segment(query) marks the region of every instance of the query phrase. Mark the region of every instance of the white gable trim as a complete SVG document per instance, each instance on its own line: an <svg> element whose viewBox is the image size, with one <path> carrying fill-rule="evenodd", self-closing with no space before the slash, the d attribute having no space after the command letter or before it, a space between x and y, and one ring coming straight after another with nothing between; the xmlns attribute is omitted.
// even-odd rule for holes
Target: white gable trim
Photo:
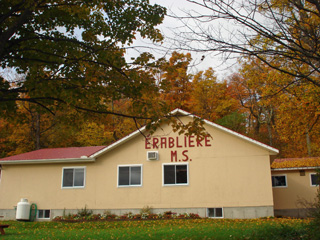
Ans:
<svg viewBox="0 0 320 240"><path fill-rule="evenodd" d="M276 155L280 152L279 151L278 149L274 148L255 140L238 133L229 129L214 123L207 120L203 121L208 125L221 130L227 133L242 139L265 149L271 154L269 155ZM138 135L146 131L146 127L143 127L139 129L130 134L114 143L99 151L90 156L91 157L95 158L109 151L126 142ZM174 115L181 114L181 116L198 117L181 109L176 109L172 111L167 115Z"/></svg>
<svg viewBox="0 0 320 240"><path fill-rule="evenodd" d="M205 124L206 122L207 124L217 128L226 132L242 139L250 142L263 148L264 148L269 151L271 155L277 155L279 152L279 150L268 145L262 143L253 139L236 132L224 127L214 123L207 120L205 120Z"/></svg>
<svg viewBox="0 0 320 240"><path fill-rule="evenodd" d="M117 141L110 145L105 148L104 148L90 156L90 157L95 158L115 148L128 141L136 136L141 134L141 132L145 132L146 128L145 126L137 130Z"/></svg>
<svg viewBox="0 0 320 240"><path fill-rule="evenodd" d="M252 143L266 149L270 152L271 155L275 155L279 153L279 150L277 149L262 143L251 138L245 136L229 129L215 123L211 122L207 120L204 120L205 123L211 126L219 129L230 134ZM198 117L180 109L175 109L175 110L171 112L171 114L180 113L183 115L194 117Z"/></svg>

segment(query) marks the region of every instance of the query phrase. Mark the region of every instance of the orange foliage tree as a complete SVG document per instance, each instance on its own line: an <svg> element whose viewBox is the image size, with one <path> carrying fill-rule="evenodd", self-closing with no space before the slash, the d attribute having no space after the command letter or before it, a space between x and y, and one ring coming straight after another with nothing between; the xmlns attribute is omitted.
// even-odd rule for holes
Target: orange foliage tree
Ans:
<svg viewBox="0 0 320 240"><path fill-rule="evenodd" d="M293 77L286 75L271 68L263 62L256 59L249 59L245 62L243 62L239 73L230 77L229 82L233 92L236 97L241 104L243 110L247 115L247 130L249 135L261 141L281 149L281 157L294 157L315 156L319 155L319 146L320 142L317 137L319 130L319 112L320 108L319 93L319 89L311 83L301 83L298 81L294 81Z"/></svg>
<svg viewBox="0 0 320 240"><path fill-rule="evenodd" d="M188 73L188 66L192 60L190 52L186 54L175 52L173 52L171 57L168 62L166 61L160 65L160 69L162 73L159 83L161 90L161 98L165 100L172 109L181 108L185 110L190 111L190 101L191 85L191 81L192 75Z"/></svg>
<svg viewBox="0 0 320 240"><path fill-rule="evenodd" d="M214 74L214 69L210 68L205 71L201 71L194 75L192 83L191 101L192 107L193 112L202 117L211 121L215 121L224 117L236 111L238 107L238 104L235 98L232 97L230 92L226 81L219 82Z"/></svg>

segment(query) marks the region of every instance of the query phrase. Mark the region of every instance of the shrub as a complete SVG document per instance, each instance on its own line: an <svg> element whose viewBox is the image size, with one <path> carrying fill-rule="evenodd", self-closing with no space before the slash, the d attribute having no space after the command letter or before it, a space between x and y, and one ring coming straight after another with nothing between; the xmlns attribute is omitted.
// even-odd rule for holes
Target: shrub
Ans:
<svg viewBox="0 0 320 240"><path fill-rule="evenodd" d="M117 215L111 213L111 212L107 210L105 211L104 212L104 213L102 217L102 219L108 219L106 220L116 219Z"/></svg>
<svg viewBox="0 0 320 240"><path fill-rule="evenodd" d="M140 211L141 216L143 214L151 214L152 212L152 207L147 205L148 206L143 207Z"/></svg>
<svg viewBox="0 0 320 240"><path fill-rule="evenodd" d="M93 211L88 209L87 208L86 204L85 207L83 209L79 210L78 211L77 215L80 217L87 217L92 215L93 213Z"/></svg>
<svg viewBox="0 0 320 240"><path fill-rule="evenodd" d="M63 216L59 216L54 218L53 220L56 221L80 221L84 220L88 221L107 220L119 220L117 219L126 220L155 219L164 219L187 218L200 218L198 214L190 213L178 214L174 212L170 211L167 211L163 213L154 214L152 213L147 213L150 211L144 211L143 213L135 214L131 213L133 212L126 213L120 216L113 214L112 215L110 211L104 211L103 215L99 214L93 214L92 210L88 210L86 207L83 209L79 210L77 214L70 214L72 213L66 214L64 210Z"/></svg>

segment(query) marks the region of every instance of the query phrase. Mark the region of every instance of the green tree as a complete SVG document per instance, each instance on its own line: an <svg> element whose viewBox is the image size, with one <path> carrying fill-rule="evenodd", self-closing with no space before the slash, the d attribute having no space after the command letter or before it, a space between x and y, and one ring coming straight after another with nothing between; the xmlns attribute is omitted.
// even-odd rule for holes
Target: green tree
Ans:
<svg viewBox="0 0 320 240"><path fill-rule="evenodd" d="M144 89L151 91L156 90L153 83L153 79L145 79L141 82L139 75L134 73L135 69L128 64L124 58L125 46L130 46L137 34L155 41L162 41L162 36L155 26L161 23L166 10L158 5L150 5L148 0L121 0L113 1L105 0L53 1L49 0L39 1L28 0L14 1L5 0L0 2L0 60L3 68L10 67L15 68L17 72L25 74L25 79L17 81L14 85L6 80L0 82L0 109L7 107L9 103L20 101L29 102L40 106L55 115L56 107L65 106L98 113L107 113L144 118L137 113L130 115L112 112L106 103L116 99L125 98L138 99Z"/></svg>

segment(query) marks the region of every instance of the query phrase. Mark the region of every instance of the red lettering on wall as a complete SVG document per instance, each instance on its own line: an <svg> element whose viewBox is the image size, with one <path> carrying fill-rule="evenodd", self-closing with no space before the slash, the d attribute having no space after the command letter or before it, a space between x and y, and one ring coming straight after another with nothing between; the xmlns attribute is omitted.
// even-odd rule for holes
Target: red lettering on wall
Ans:
<svg viewBox="0 0 320 240"><path fill-rule="evenodd" d="M182 146L183 145L179 145L179 137L176 137L176 147L181 148Z"/></svg>
<svg viewBox="0 0 320 240"><path fill-rule="evenodd" d="M198 136L196 140L197 144L197 147L201 147L199 146L203 147L202 143L201 143L203 140L203 138L199 137Z"/></svg>
<svg viewBox="0 0 320 240"><path fill-rule="evenodd" d="M211 146L209 136L205 136L205 146Z"/></svg>
<svg viewBox="0 0 320 240"><path fill-rule="evenodd" d="M174 158L176 163L177 161L177 151L171 151L171 161L172 163Z"/></svg>
<svg viewBox="0 0 320 240"><path fill-rule="evenodd" d="M161 148L167 148L167 138L163 137L161 137Z"/></svg>
<svg viewBox="0 0 320 240"><path fill-rule="evenodd" d="M189 160L189 156L187 155L188 151L189 150L184 150L182 153L182 154L185 158L181 160L184 161L188 161Z"/></svg>
<svg viewBox="0 0 320 240"><path fill-rule="evenodd" d="M173 148L174 146L174 138L173 137L169 137L168 141L169 140L168 146L169 144L169 148Z"/></svg>
<svg viewBox="0 0 320 240"><path fill-rule="evenodd" d="M146 138L145 141L145 149L151 149L150 142L150 138Z"/></svg>
<svg viewBox="0 0 320 240"><path fill-rule="evenodd" d="M154 150L156 148L158 148L159 139L157 138L153 138L153 146Z"/></svg>
<svg viewBox="0 0 320 240"><path fill-rule="evenodd" d="M189 136L189 147L195 147L193 138L195 137L193 136Z"/></svg>

